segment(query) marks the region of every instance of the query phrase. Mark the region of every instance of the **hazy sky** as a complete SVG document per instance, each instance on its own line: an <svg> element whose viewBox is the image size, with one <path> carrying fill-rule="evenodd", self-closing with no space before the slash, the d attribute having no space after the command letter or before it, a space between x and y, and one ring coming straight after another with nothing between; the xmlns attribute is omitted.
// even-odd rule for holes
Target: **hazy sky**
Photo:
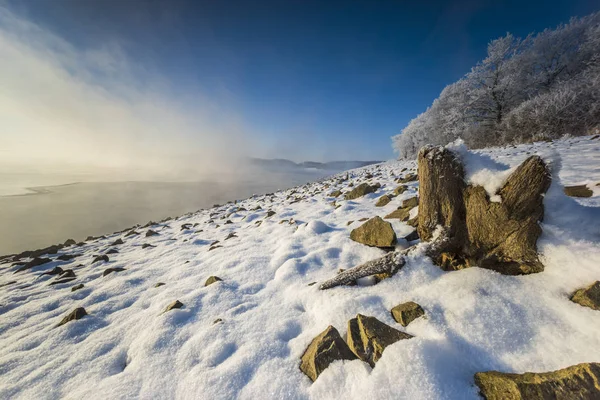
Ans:
<svg viewBox="0 0 600 400"><path fill-rule="evenodd" d="M475 62L485 56L486 43L508 31L520 36L598 10L598 0L412 2L400 1L236 1L36 0L0 0L0 165L53 168L163 169L167 167L193 172L242 155L309 160L388 159L393 157L389 137L399 132L411 119L426 108L444 87L462 76Z"/></svg>

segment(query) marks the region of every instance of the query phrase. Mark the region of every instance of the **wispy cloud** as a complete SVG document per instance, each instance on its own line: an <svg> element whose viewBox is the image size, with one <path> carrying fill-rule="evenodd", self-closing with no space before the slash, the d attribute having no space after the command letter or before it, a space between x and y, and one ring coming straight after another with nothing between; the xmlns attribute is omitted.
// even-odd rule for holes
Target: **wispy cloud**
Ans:
<svg viewBox="0 0 600 400"><path fill-rule="evenodd" d="M207 98L200 93L180 95L172 91L168 80L130 58L117 42L107 43L98 48L84 49L77 48L64 39L0 6L0 164L14 168L49 170L73 169L124 174L129 178L196 179L222 169L224 164L230 165L244 154L251 152L250 146L253 142L245 130L244 124L236 110L226 107L216 99Z"/></svg>

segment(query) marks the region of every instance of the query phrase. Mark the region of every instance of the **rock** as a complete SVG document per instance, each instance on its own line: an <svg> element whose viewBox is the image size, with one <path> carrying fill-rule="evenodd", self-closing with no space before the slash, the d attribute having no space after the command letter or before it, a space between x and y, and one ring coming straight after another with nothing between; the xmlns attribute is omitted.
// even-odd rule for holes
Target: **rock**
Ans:
<svg viewBox="0 0 600 400"><path fill-rule="evenodd" d="M268 212L267 210L266 218L270 217L276 214L277 213L271 210L269 210Z"/></svg>
<svg viewBox="0 0 600 400"><path fill-rule="evenodd" d="M416 303L411 301L406 303L400 304L391 309L391 313L394 320L400 324L405 327L411 322L416 319L425 315L424 311L420 305Z"/></svg>
<svg viewBox="0 0 600 400"><path fill-rule="evenodd" d="M402 178L398 179L398 183L408 183L414 181L416 181L418 177L417 174L407 174ZM419 175L420 177L420 173L419 171Z"/></svg>
<svg viewBox="0 0 600 400"><path fill-rule="evenodd" d="M463 168L457 156L449 150L441 147L424 147L419 153L420 198L419 203L418 230L419 237L425 241L431 240L437 225L444 229L444 242L436 248L437 254L432 256L434 262L446 270L452 270L475 266L494 270L507 275L526 274L543 271L543 266L538 260L536 244L541 232L539 224L543 216L543 197L549 186L551 178L547 166L539 156L530 156L509 177L498 193L503 202L491 202L485 189L479 186L465 186Z"/></svg>
<svg viewBox="0 0 600 400"><path fill-rule="evenodd" d="M408 334L395 329L387 325L373 317L357 314L356 318L349 320L348 325L348 334L347 341L350 348L360 359L368 363L372 368L381 357L386 347L400 340L412 338L412 336Z"/></svg>
<svg viewBox="0 0 600 400"><path fill-rule="evenodd" d="M49 286L66 283L70 282L76 279L75 277L67 277L65 278L59 278L56 280L50 283Z"/></svg>
<svg viewBox="0 0 600 400"><path fill-rule="evenodd" d="M157 247L156 246L151 244L145 243L142 245L142 249L151 248Z"/></svg>
<svg viewBox="0 0 600 400"><path fill-rule="evenodd" d="M330 325L327 329L313 339L305 351L301 358L300 370L310 378L314 382L323 371L333 362L339 360L353 360L357 358L352 352L348 346L343 340L336 329Z"/></svg>
<svg viewBox="0 0 600 400"><path fill-rule="evenodd" d="M403 193L407 190L407 187L405 185L401 185L395 188L393 193L397 196Z"/></svg>
<svg viewBox="0 0 600 400"><path fill-rule="evenodd" d="M351 225L354 221L355 220L351 220L347 222L347 226Z"/></svg>
<svg viewBox="0 0 600 400"><path fill-rule="evenodd" d="M466 232L465 209L463 199L463 193L465 186L463 166L457 156L449 150L441 147L426 147L419 150L418 161L419 189L420 199L418 225L419 238L425 241L431 240L436 227L440 225L447 230L449 238L448 248L460 250L467 236Z"/></svg>
<svg viewBox="0 0 600 400"><path fill-rule="evenodd" d="M376 204L376 207L381 207L386 205L390 203L391 202L391 198L387 195L382 195L378 200Z"/></svg>
<svg viewBox="0 0 600 400"><path fill-rule="evenodd" d="M372 218L357 228L351 231L350 238L355 241L370 246L384 248L390 248L395 246L397 238L391 224L377 216Z"/></svg>
<svg viewBox="0 0 600 400"><path fill-rule="evenodd" d="M522 374L504 373L496 371L480 372L475 374L475 383L479 388L481 396L488 400L522 399L527 400L566 399L600 399L600 363L583 363L555 371L542 373L526 373Z"/></svg>
<svg viewBox="0 0 600 400"><path fill-rule="evenodd" d="M593 195L593 191L586 186L588 185L577 185L575 186L565 186L564 189L564 193L567 195L571 197L590 197Z"/></svg>
<svg viewBox="0 0 600 400"><path fill-rule="evenodd" d="M414 241L419 239L418 232L417 230L414 231L404 237L405 240L409 242Z"/></svg>
<svg viewBox="0 0 600 400"><path fill-rule="evenodd" d="M77 277L72 269L67 269L60 273L59 277L62 278L71 278Z"/></svg>
<svg viewBox="0 0 600 400"><path fill-rule="evenodd" d="M412 197L408 199L407 199L402 202L402 208L406 208L411 209L418 206L419 203L417 202L419 201L418 197Z"/></svg>
<svg viewBox="0 0 600 400"><path fill-rule="evenodd" d="M591 308L595 310L600 310L600 281L596 281L596 282L589 286L578 290L571 296L570 300L574 302L583 306Z"/></svg>
<svg viewBox="0 0 600 400"><path fill-rule="evenodd" d="M389 214L384 217L386 219L398 219L402 221L406 221L409 219L410 215L410 209L400 208L398 208L398 209Z"/></svg>
<svg viewBox="0 0 600 400"><path fill-rule="evenodd" d="M370 186L369 184L365 183L361 183L361 184L355 187L349 192L344 195L345 200L351 200L359 198L367 194L375 192L378 189L374 186Z"/></svg>
<svg viewBox="0 0 600 400"><path fill-rule="evenodd" d="M113 268L109 268L104 271L103 274L104 277L114 272L120 272L125 270L125 268L119 267L115 267Z"/></svg>
<svg viewBox="0 0 600 400"><path fill-rule="evenodd" d="M126 235L125 233L125 237L127 237L135 235L139 235L139 233L137 231L133 230L129 231Z"/></svg>
<svg viewBox="0 0 600 400"><path fill-rule="evenodd" d="M65 261L69 261L74 258L81 256L81 254L62 254L56 258L56 260Z"/></svg>
<svg viewBox="0 0 600 400"><path fill-rule="evenodd" d="M112 254L117 254L120 252L116 249L112 249L108 250L105 254L109 255Z"/></svg>
<svg viewBox="0 0 600 400"><path fill-rule="evenodd" d="M213 325L219 323L223 322L224 321L220 318L218 318L213 321Z"/></svg>
<svg viewBox="0 0 600 400"><path fill-rule="evenodd" d="M153 230L150 229L146 232L145 237L150 237L159 235L159 233Z"/></svg>
<svg viewBox="0 0 600 400"><path fill-rule="evenodd" d="M178 309L183 307L185 305L178 300L177 300L170 304L169 304L163 312L164 313L165 313L174 309Z"/></svg>
<svg viewBox="0 0 600 400"><path fill-rule="evenodd" d="M64 246L71 246L76 244L76 241L73 239L68 239L64 242Z"/></svg>
<svg viewBox="0 0 600 400"><path fill-rule="evenodd" d="M329 197L333 197L335 198L339 197L342 193L340 190L336 190L332 192L329 195Z"/></svg>
<svg viewBox="0 0 600 400"><path fill-rule="evenodd" d="M56 327L62 326L63 325L71 321L78 320L82 318L87 315L88 315L86 311L83 307L78 307L62 319L58 325Z"/></svg>
<svg viewBox="0 0 600 400"><path fill-rule="evenodd" d="M83 288L84 286L84 284L80 284L73 286L71 289L72 292L76 291Z"/></svg>
<svg viewBox="0 0 600 400"><path fill-rule="evenodd" d="M410 226L411 226L415 228L418 228L418 215L411 219L405 222ZM418 235L418 229L417 231L417 237Z"/></svg>
<svg viewBox="0 0 600 400"><path fill-rule="evenodd" d="M109 262L109 257L106 255L98 255L93 259L92 264L100 261Z"/></svg>
<svg viewBox="0 0 600 400"><path fill-rule="evenodd" d="M192 226L192 224L190 223L184 223L183 225L182 223L180 230L186 230L191 228Z"/></svg>
<svg viewBox="0 0 600 400"><path fill-rule="evenodd" d="M15 273L30 269L47 263L52 261L51 259L47 258L43 258L35 257L35 258L28 262L23 265L15 271Z"/></svg>
<svg viewBox="0 0 600 400"><path fill-rule="evenodd" d="M110 245L113 246L124 244L123 240L120 238L117 239Z"/></svg>
<svg viewBox="0 0 600 400"><path fill-rule="evenodd" d="M18 282L16 281L10 281L2 284L0 284L0 287L4 287L15 284Z"/></svg>
<svg viewBox="0 0 600 400"><path fill-rule="evenodd" d="M237 238L238 236L234 233L236 232L233 232L229 233L227 237L223 240L227 240L233 238Z"/></svg>
<svg viewBox="0 0 600 400"><path fill-rule="evenodd" d="M206 281L204 287L208 286L219 281L222 281L222 279L216 276L210 276Z"/></svg>
<svg viewBox="0 0 600 400"><path fill-rule="evenodd" d="M55 267L51 270L43 273L39 276L48 275L52 276L61 274L64 272L62 268L60 267Z"/></svg>
<svg viewBox="0 0 600 400"><path fill-rule="evenodd" d="M157 282L159 283L155 284L154 288L157 288L166 284L162 282Z"/></svg>
<svg viewBox="0 0 600 400"><path fill-rule="evenodd" d="M218 245L212 245L214 246L210 246L208 250L209 251L211 251L215 249L223 247L224 246Z"/></svg>

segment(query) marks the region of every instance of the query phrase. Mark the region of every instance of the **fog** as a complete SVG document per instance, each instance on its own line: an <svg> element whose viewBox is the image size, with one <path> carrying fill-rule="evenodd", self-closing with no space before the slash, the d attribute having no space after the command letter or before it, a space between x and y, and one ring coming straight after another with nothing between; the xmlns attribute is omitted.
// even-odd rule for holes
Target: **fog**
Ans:
<svg viewBox="0 0 600 400"><path fill-rule="evenodd" d="M224 177L233 178L242 154L252 154L255 143L236 110L225 106L225 102L236 103L230 98L207 98L201 93L175 93L166 79L153 71L151 66L143 66L130 59L116 42L104 44L99 48L80 50L61 38L33 23L23 19L0 6L0 139L0 168L4 172L78 173L92 176L96 179L163 180L198 180L221 172Z"/></svg>

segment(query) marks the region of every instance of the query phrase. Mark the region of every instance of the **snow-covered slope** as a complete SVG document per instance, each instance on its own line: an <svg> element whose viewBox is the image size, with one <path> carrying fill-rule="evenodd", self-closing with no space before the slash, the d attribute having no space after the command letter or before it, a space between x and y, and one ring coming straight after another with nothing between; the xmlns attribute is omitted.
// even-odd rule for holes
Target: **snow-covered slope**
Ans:
<svg viewBox="0 0 600 400"><path fill-rule="evenodd" d="M600 186L600 141L588 137L483 151L499 162L515 167L530 154L540 154L551 163L555 179L545 199L545 218L538 246L546 271L528 276L507 276L477 268L445 273L423 256L414 255L400 272L374 286L350 286L321 291L311 282L327 280L337 272L381 256L385 252L349 240L350 231L360 225L359 219L388 214L417 192L417 181L409 184L410 189L383 207L374 207L377 197L393 191L402 168L415 169L415 162L391 162L349 171L350 180L338 183L345 174L271 195L259 196L163 222L150 227L160 235L145 237L146 228L136 228L140 235L126 237L124 232L62 249L58 254L82 254L70 262L54 261L17 274L10 263L0 264L0 285L17 282L0 288L0 398L82 398L281 399L386 398L395 399L478 398L472 375L478 371L495 370L514 372L554 370L582 362L600 361L600 312L569 302L571 292L600 279ZM300 358L311 339L332 324L345 336L347 321L358 313L372 316L415 337L389 346L373 370L361 360L334 362L312 383L299 369ZM328 193L363 181L368 172L383 186L376 192L353 201L337 200L337 209ZM427 314L404 329L393 320L389 310L400 302L417 301ZM595 193L591 198L577 200L564 196L561 185L588 183ZM76 281L50 286L53 276L39 274L58 266L75 271ZM56 328L61 319L76 307L84 307L89 315ZM399 238L414 230L404 222L391 223ZM108 262L92 263L93 257L116 247ZM165 307L178 299L184 307L163 313ZM212 274L224 280L205 287L204 282ZM104 269L117 267L126 269L103 276ZM71 287L82 282L84 288L71 292ZM125 244L110 246L120 236ZM216 239L222 247L209 250ZM400 239L399 248L409 244Z"/></svg>

